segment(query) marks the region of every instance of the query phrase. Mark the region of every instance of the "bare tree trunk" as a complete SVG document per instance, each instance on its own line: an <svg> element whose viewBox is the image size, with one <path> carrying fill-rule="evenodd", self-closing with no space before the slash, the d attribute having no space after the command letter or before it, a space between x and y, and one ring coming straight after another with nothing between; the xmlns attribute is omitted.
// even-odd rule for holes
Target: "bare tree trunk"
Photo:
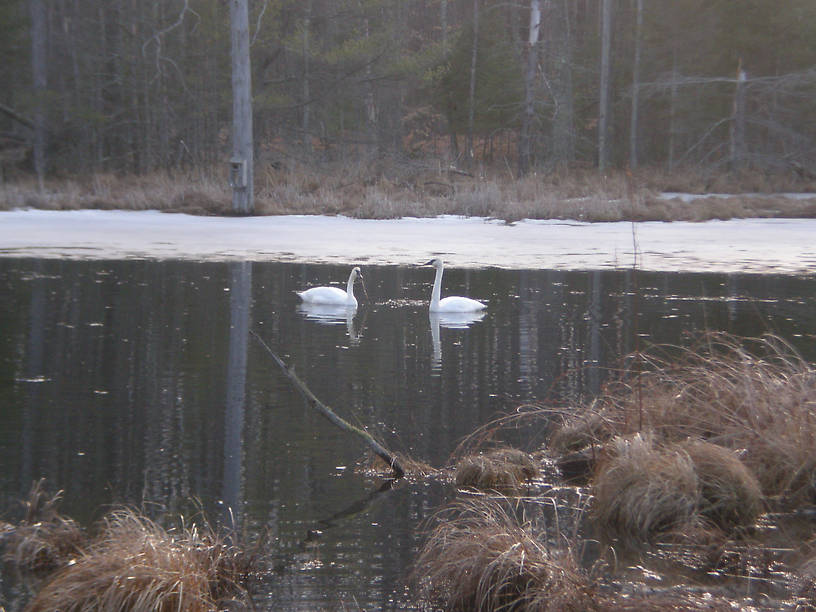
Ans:
<svg viewBox="0 0 816 612"><path fill-rule="evenodd" d="M598 166L600 171L605 171L609 161L608 140L608 123L610 107L610 91L611 87L610 76L611 41L612 0L602 0L602 6L601 27L602 31L601 54L600 87L599 117L598 126Z"/></svg>
<svg viewBox="0 0 816 612"><path fill-rule="evenodd" d="M479 0L474 0L473 7L473 38L471 60L468 105L468 114L466 154L469 162L472 162L474 158L473 139L474 135L476 74L478 48L479 26Z"/></svg>
<svg viewBox="0 0 816 612"><path fill-rule="evenodd" d="M741 58L738 66L736 80L736 86L733 104L733 114L730 132L730 162L732 170L737 169L742 166L745 160L746 153L745 146L745 85L747 77L746 73L742 68Z"/></svg>
<svg viewBox="0 0 816 612"><path fill-rule="evenodd" d="M230 176L233 189L233 211L240 214L250 214L253 210L253 168L254 164L253 149L251 88L251 76L249 46L248 0L230 0L232 68L233 114L233 153Z"/></svg>
<svg viewBox="0 0 816 612"><path fill-rule="evenodd" d="M446 64L449 56L448 39L448 4L447 0L441 0L440 7L440 22L442 41L442 50L443 60ZM448 113L449 155L455 159L458 158L458 146L457 137L453 128L450 114Z"/></svg>
<svg viewBox="0 0 816 612"><path fill-rule="evenodd" d="M529 33L527 48L526 66L524 83L525 87L525 100L519 145L518 174L523 177L529 170L531 162L531 143L532 127L535 116L535 80L538 64L538 44L541 21L541 9L539 0L530 0L530 10Z"/></svg>
<svg viewBox="0 0 816 612"><path fill-rule="evenodd" d="M312 0L306 0L305 5L305 15L304 19L302 40L303 70L303 103L302 128L304 149L307 153L311 153L310 118L310 111L311 107L310 100L309 70L310 52L310 45L309 40L311 24L312 6Z"/></svg>
<svg viewBox="0 0 816 612"><path fill-rule="evenodd" d="M674 168L676 143L677 119L676 121L677 111L678 83L677 54L676 37L673 47L672 71L670 93L669 126L668 145L668 170L671 172Z"/></svg>
<svg viewBox="0 0 816 612"><path fill-rule="evenodd" d="M634 48L632 95L630 126L629 149L629 166L633 169L638 166L638 152L637 148L638 140L639 106L640 80L640 76L642 45L643 1L644 0L636 0L636 26Z"/></svg>
<svg viewBox="0 0 816 612"><path fill-rule="evenodd" d="M47 41L47 12L44 0L29 0L29 8L31 23L31 37L32 69L34 96L34 140L33 145L34 167L37 178L39 191L43 191L46 168L46 141L47 119L46 109L47 67L46 45Z"/></svg>
<svg viewBox="0 0 816 612"><path fill-rule="evenodd" d="M571 0L555 0L555 13L550 21L552 25L550 29L554 50L553 67L553 99L555 107L552 123L552 159L555 164L567 164L575 160L575 142L572 64L572 51L573 39L570 12Z"/></svg>

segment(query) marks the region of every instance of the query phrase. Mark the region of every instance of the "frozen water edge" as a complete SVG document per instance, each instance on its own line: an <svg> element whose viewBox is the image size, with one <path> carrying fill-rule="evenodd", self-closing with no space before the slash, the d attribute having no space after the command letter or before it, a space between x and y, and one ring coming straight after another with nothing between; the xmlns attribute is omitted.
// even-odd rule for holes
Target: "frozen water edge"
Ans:
<svg viewBox="0 0 816 612"><path fill-rule="evenodd" d="M64 211L18 210L0 212L0 256L81 259L178 259L202 261L240 260L375 265L405 265L421 263L438 254L452 267L498 267L512 269L625 269L633 266L633 246L638 245L637 269L654 271L812 274L816 269L816 219L747 219L696 223L684 222L594 223L528 220L512 224L480 218L445 217L390 220L369 220L321 216L204 217L148 211Z"/></svg>

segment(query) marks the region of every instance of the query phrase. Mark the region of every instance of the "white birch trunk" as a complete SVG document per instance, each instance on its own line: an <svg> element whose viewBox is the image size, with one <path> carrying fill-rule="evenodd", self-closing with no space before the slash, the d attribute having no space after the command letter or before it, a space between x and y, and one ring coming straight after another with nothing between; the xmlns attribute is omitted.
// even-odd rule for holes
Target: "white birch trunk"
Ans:
<svg viewBox="0 0 816 612"><path fill-rule="evenodd" d="M525 99L519 146L518 172L520 177L528 173L531 163L531 152L532 128L535 116L535 79L538 63L538 45L541 20L541 10L539 0L530 0L530 16L525 75L524 83L525 87Z"/></svg>

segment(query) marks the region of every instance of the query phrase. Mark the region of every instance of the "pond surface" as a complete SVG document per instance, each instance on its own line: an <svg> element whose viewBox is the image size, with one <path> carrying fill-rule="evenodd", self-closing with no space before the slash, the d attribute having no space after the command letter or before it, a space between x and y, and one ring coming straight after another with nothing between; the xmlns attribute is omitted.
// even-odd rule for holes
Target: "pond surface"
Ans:
<svg viewBox="0 0 816 612"><path fill-rule="evenodd" d="M798 276L499 270L446 270L443 292L486 300L490 306L482 320L434 320L427 313L433 269L383 266L364 269L369 296L354 314L304 311L293 291L312 286L344 283L350 268L286 263L202 263L171 261L72 261L0 258L0 513L7 518L37 477L66 492L61 511L88 526L116 504L187 513L195 497L210 517L223 518L228 506L251 539L267 529L277 572L258 585L257 609L386 609L412 606L405 580L422 536L420 526L451 493L440 482L405 483L377 494L382 482L360 473L368 458L362 445L312 411L249 332L254 331L291 365L316 395L349 421L366 426L390 448L442 467L463 437L489 420L531 401L575 406L592 398L624 354L650 343L680 343L702 330L721 330L748 336L772 332L790 341L808 360L816 360L816 278ZM26 599L25 588L7 571L0 575L1 606L18 611ZM539 445L543 432L527 431L523 443Z"/></svg>

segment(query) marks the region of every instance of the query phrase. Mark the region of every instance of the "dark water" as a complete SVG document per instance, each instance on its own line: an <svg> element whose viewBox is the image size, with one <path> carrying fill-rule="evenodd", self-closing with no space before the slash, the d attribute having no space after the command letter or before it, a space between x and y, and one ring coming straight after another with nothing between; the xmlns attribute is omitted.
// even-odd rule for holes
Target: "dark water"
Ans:
<svg viewBox="0 0 816 612"><path fill-rule="evenodd" d="M52 487L65 489L63 512L89 526L113 505L125 503L159 511L188 511L193 497L216 519L228 505L251 536L269 529L269 549L280 571L259 585L258 609L383 609L410 605L404 580L422 535L417 528L450 494L438 483L403 484L390 491L375 493L380 484L354 469L366 457L362 446L309 409L247 330L253 329L291 365L317 396L350 421L366 425L389 446L440 467L463 437L494 416L535 400L576 405L593 397L621 356L649 342L676 343L701 330L722 330L745 336L773 332L791 341L810 360L816 359L816 281L813 277L483 270L447 270L443 293L470 295L490 302L486 316L469 327L443 320L436 329L427 312L432 269L381 267L364 270L373 303L363 302L354 317L328 320L299 309L295 289L345 280L349 268L270 263L98 262L2 259L0 267L0 512L8 517L33 480L45 476ZM25 590L7 571L0 578L5 609L20 609ZM540 441L542 432L523 432L530 444ZM311 529L323 532L320 538L306 538Z"/></svg>

